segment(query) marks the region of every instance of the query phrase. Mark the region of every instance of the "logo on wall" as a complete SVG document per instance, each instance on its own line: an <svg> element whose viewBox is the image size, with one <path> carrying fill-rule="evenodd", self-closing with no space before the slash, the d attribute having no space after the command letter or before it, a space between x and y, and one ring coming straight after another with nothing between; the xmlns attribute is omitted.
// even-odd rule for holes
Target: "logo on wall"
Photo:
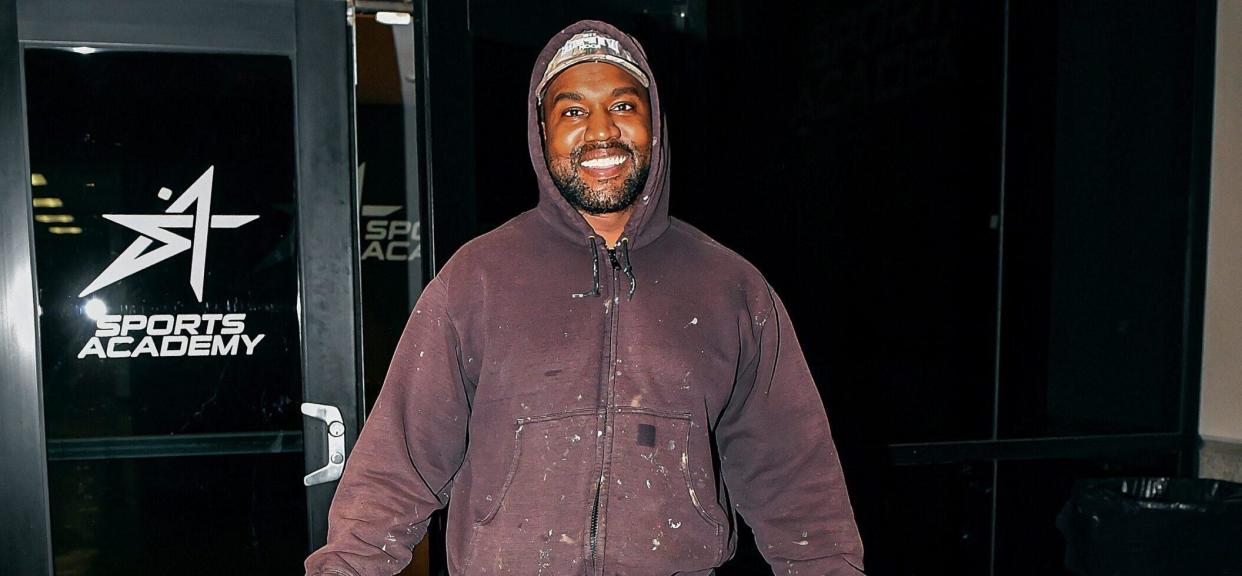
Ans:
<svg viewBox="0 0 1242 576"><path fill-rule="evenodd" d="M363 237L365 244L360 257L362 261L370 260L387 261L411 261L421 257L421 240L420 222L401 218L390 218L403 209L403 205L365 204L361 208L361 216L365 221L365 231ZM363 162L358 165L358 190L364 190L367 163Z"/></svg>
<svg viewBox="0 0 1242 576"><path fill-rule="evenodd" d="M234 229L258 219L259 215L212 215L211 210L212 188L214 166L208 168L188 189L161 214L103 214L104 218L132 229L142 234L115 260L78 295L82 297L183 252L191 249L191 269L189 282L199 302L203 300L203 284L209 229ZM192 229L192 238L187 238L171 231L173 229ZM157 195L164 201L171 197L170 189L162 188ZM156 241L163 243L153 250L146 250ZM187 214L192 205L195 211Z"/></svg>
<svg viewBox="0 0 1242 576"><path fill-rule="evenodd" d="M214 166L209 168L161 214L103 214L104 218L141 234L78 295L83 297L186 251L191 251L190 286L199 302L203 301L203 286L209 232L214 229L235 229L258 219L259 215L231 215L213 214L211 209ZM201 356L233 356L243 351L250 356L264 336L245 334L245 313L213 314L101 315L97 317L95 334L76 357L115 358ZM162 187L157 196L166 201L172 197L172 191ZM189 238L172 230L189 230Z"/></svg>

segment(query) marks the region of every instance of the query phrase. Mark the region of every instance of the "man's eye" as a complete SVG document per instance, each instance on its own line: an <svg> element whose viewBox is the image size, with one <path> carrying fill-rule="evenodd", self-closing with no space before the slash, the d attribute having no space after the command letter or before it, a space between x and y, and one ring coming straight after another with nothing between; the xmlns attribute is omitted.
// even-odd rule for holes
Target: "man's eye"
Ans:
<svg viewBox="0 0 1242 576"><path fill-rule="evenodd" d="M579 108L569 108L562 113L563 116L572 117L577 117L582 115L586 112Z"/></svg>
<svg viewBox="0 0 1242 576"><path fill-rule="evenodd" d="M613 106L613 109L617 111L631 111L635 110L635 106L631 103L627 102L623 102L617 104Z"/></svg>

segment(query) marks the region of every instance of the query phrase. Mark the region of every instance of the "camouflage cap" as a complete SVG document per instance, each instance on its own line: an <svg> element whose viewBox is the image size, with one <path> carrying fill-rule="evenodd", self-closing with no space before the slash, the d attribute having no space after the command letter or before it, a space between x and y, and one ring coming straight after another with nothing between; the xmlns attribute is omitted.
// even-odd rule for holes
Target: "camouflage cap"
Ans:
<svg viewBox="0 0 1242 576"><path fill-rule="evenodd" d="M621 68L636 78L644 88L649 88L650 83L648 78L628 51L624 49L619 41L601 32L591 30L587 30L573 36L561 47L550 61L536 89L538 101L541 103L548 85L557 74L574 65L585 62L606 62Z"/></svg>

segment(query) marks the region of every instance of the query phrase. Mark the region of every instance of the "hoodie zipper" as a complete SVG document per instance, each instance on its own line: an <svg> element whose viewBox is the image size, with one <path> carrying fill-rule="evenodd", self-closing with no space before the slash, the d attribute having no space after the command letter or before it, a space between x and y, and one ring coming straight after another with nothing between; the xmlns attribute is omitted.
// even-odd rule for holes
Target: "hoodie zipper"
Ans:
<svg viewBox="0 0 1242 576"><path fill-rule="evenodd" d="M612 392L615 383L617 346L616 342L619 299L618 295L619 285L618 272L621 267L614 250L607 250L611 268L612 289L607 297L613 298L609 315L609 354L607 366L607 387L605 393L605 408L602 428L601 443L603 447L600 464L601 475L597 483L591 515L591 524L589 538L592 571L597 567L598 547L597 549L599 512L602 489L607 480L608 470L606 469L610 448L611 437L609 433L610 407Z"/></svg>

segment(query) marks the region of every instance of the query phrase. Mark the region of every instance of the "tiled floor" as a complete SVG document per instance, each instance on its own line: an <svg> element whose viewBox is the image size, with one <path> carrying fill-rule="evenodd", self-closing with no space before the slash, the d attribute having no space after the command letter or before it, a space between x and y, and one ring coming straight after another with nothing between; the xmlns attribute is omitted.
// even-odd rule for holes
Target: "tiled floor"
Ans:
<svg viewBox="0 0 1242 576"><path fill-rule="evenodd" d="M1218 479L1242 483L1242 442L1211 439L1204 438L1200 455L1200 464L1199 477L1204 478Z"/></svg>

